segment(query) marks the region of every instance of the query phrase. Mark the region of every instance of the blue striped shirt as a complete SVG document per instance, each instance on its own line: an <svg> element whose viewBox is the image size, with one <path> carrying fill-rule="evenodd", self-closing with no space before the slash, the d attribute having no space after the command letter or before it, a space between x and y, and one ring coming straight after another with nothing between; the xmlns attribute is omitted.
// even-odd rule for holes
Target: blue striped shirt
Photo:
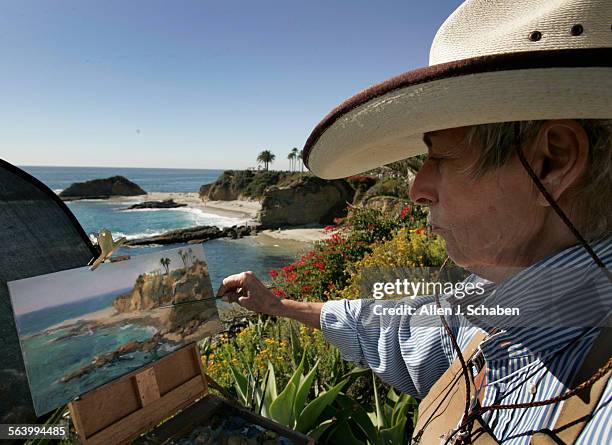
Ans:
<svg viewBox="0 0 612 445"><path fill-rule="evenodd" d="M475 334L482 330L489 334L479 348L487 365L487 382L482 405L523 403L548 399L563 393L572 387L572 379L600 331L601 322L610 311L612 300L612 286L582 246L577 245L550 256L497 285L471 274L465 282L482 283L485 292L478 301L487 307L519 307L521 317L482 317L459 314L446 317L462 349L466 347ZM368 299L327 301L322 307L320 322L325 338L338 347L344 359L372 369L381 379L403 392L422 399L457 357L450 340L437 316L422 314L422 308L431 313L433 296L421 296L413 299L391 300ZM564 402L555 404L521 409L490 411L483 416L500 442L513 445L529 444L533 432L554 426ZM592 418L584 428L576 444L612 444L612 379L610 379ZM612 263L612 237L591 244L608 269ZM381 315L381 308L396 308L401 305L415 308L412 315ZM443 307L454 307L458 301L451 295L444 295L441 300Z"/></svg>

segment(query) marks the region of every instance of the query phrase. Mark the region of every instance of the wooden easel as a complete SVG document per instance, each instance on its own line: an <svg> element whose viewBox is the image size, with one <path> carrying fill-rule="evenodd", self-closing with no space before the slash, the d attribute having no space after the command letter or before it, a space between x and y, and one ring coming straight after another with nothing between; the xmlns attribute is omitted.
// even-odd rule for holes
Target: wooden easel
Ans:
<svg viewBox="0 0 612 445"><path fill-rule="evenodd" d="M89 445L100 444L116 444L127 443L187 406L206 395L208 391L207 384L196 345L191 344L163 358L158 361L99 388L87 393L68 405L80 443Z"/></svg>
<svg viewBox="0 0 612 445"><path fill-rule="evenodd" d="M163 444L174 438L186 435L216 414L241 416L248 421L283 435L299 445L314 445L314 441L309 437L246 410L230 400L209 394L207 381L196 345L192 343L154 363L88 393L68 405L80 443L86 445L117 445L131 442L151 444ZM171 417L173 418L156 428L157 424ZM144 437L137 438L148 431Z"/></svg>

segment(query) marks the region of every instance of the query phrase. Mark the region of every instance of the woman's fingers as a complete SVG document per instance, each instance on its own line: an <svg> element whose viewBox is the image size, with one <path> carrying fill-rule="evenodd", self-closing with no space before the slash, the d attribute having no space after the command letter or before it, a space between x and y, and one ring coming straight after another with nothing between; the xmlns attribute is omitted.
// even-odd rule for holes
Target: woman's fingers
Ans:
<svg viewBox="0 0 612 445"><path fill-rule="evenodd" d="M244 272L237 274L231 275L225 278L222 283L216 295L222 297L228 292L235 292L237 289L245 287L252 280L253 276L252 272Z"/></svg>

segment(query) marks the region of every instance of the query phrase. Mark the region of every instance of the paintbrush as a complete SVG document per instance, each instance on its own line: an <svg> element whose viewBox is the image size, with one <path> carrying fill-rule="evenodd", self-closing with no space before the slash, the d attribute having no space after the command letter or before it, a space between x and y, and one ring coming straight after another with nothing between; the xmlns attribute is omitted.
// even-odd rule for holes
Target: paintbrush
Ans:
<svg viewBox="0 0 612 445"><path fill-rule="evenodd" d="M216 296L215 297L211 297L202 299L194 300L189 300L176 303L172 304L158 306L158 308L169 308L182 305L200 303L200 302L204 302L212 300L222 299L222 297Z"/></svg>
<svg viewBox="0 0 612 445"><path fill-rule="evenodd" d="M178 306L180 305L191 304L208 301L213 300L221 299L224 297L218 296L214 296L216 297L203 298L205 299L192 300L184 301L172 304L158 306L158 308L168 308ZM271 289L273 288L273 286L268 284L264 284L266 288ZM243 291L240 287L237 293L239 294Z"/></svg>

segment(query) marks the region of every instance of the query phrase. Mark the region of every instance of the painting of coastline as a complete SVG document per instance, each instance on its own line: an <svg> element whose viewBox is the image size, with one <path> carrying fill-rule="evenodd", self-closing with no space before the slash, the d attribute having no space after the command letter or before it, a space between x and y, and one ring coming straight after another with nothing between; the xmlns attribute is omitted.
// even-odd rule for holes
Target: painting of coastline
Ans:
<svg viewBox="0 0 612 445"><path fill-rule="evenodd" d="M103 264L94 273L86 267L9 282L9 290L31 392L36 412L39 416L67 403L78 396L156 360L173 351L222 330L217 307L203 250L201 244L134 257L130 260ZM180 302L205 299L199 303L166 307Z"/></svg>

